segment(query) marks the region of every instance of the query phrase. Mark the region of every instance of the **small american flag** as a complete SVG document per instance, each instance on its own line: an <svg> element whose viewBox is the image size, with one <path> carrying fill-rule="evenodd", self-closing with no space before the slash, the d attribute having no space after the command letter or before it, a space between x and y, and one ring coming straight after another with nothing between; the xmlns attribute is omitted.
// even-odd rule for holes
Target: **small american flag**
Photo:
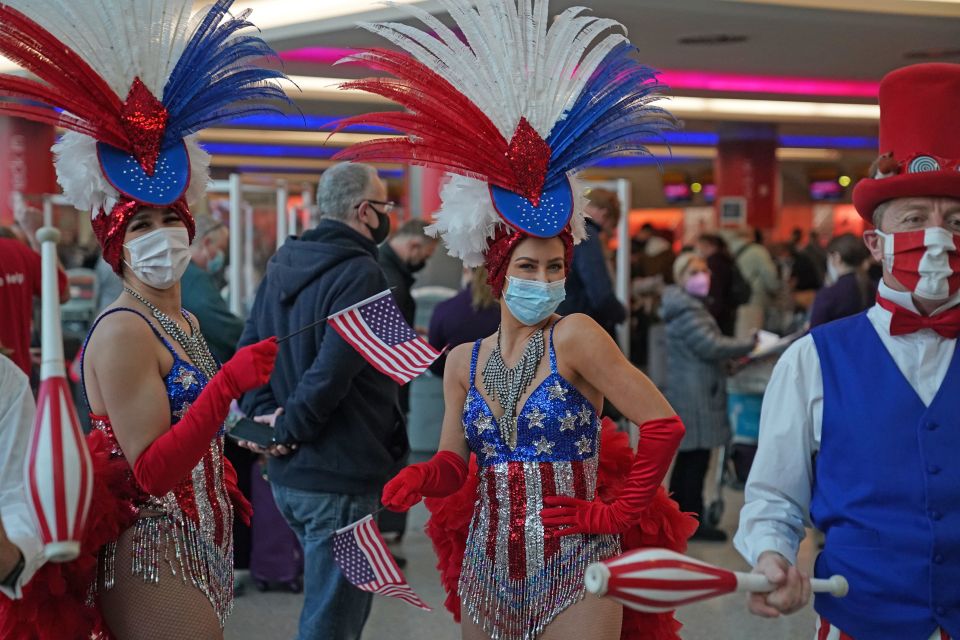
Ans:
<svg viewBox="0 0 960 640"><path fill-rule="evenodd" d="M327 321L343 339L353 346L372 366L402 385L407 383L424 372L442 354L419 337L406 323L391 292L387 290L329 317Z"/></svg>
<svg viewBox="0 0 960 640"><path fill-rule="evenodd" d="M386 545L371 514L356 522L335 532L333 542L333 557L347 580L362 590L399 599L424 610L431 611L430 607L422 601L407 583Z"/></svg>

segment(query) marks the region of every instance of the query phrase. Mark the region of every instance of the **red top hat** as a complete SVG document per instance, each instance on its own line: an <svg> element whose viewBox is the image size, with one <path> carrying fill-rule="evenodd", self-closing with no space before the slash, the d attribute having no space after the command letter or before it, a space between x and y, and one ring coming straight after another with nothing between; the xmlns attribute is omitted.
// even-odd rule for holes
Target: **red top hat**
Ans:
<svg viewBox="0 0 960 640"><path fill-rule="evenodd" d="M881 111L879 144L881 157L877 174L859 181L852 193L857 212L870 223L876 207L887 200L905 197L951 197L960 199L960 77L960 64L930 63L910 66L896 70L886 75L880 84L879 101Z"/></svg>

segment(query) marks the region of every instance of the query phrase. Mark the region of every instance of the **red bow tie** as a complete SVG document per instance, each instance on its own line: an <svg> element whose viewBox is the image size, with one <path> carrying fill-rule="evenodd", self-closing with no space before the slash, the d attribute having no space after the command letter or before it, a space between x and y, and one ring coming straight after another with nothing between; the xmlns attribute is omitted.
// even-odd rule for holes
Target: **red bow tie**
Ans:
<svg viewBox="0 0 960 640"><path fill-rule="evenodd" d="M955 307L932 316L924 316L904 308L878 295L877 304L893 313L890 325L890 332L893 336L909 334L922 329L931 329L947 339L954 339L960 336L960 307Z"/></svg>

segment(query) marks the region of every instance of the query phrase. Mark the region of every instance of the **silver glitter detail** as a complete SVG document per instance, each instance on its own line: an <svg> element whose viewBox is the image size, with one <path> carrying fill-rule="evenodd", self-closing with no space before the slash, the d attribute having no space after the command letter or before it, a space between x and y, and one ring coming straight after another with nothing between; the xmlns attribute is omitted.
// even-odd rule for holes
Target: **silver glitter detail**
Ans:
<svg viewBox="0 0 960 640"><path fill-rule="evenodd" d="M494 475L495 486L498 508L496 554L495 561L498 567L507 567L509 562L508 549L510 526L510 507L511 501L508 471L509 463L503 463L491 466L491 470Z"/></svg>
<svg viewBox="0 0 960 640"><path fill-rule="evenodd" d="M580 455L586 455L591 453L592 447L592 442L588 436L584 435L578 440L575 444Z"/></svg>
<svg viewBox="0 0 960 640"><path fill-rule="evenodd" d="M573 468L571 462L559 462L554 464L554 471L556 490L556 495L564 496L575 497ZM572 553L580 542L581 536L573 535L561 536L561 549L564 554Z"/></svg>
<svg viewBox="0 0 960 640"><path fill-rule="evenodd" d="M556 443L547 440L546 436L542 436L539 440L532 442L536 450L534 455L552 455L553 451L552 451Z"/></svg>
<svg viewBox="0 0 960 640"><path fill-rule="evenodd" d="M544 353L544 330L542 326L528 340L519 361L512 367L507 367L502 357L501 346L501 333L498 327L497 343L487 360L482 372L482 377L484 388L491 399L499 403L505 412L498 420L501 437L513 451L517 445L517 406L520 398L533 381Z"/></svg>
<svg viewBox="0 0 960 640"><path fill-rule="evenodd" d="M547 388L549 393L549 400L559 399L562 401L566 401L566 396L567 390L561 385L559 381L555 381L554 384Z"/></svg>
<svg viewBox="0 0 960 640"><path fill-rule="evenodd" d="M582 406L578 414L581 426L585 426L591 423L592 419L592 412L586 405L582 405Z"/></svg>
<svg viewBox="0 0 960 640"><path fill-rule="evenodd" d="M561 425L560 427L560 431L572 431L576 429L577 417L576 415L567 410L565 415L560 418Z"/></svg>
<svg viewBox="0 0 960 640"><path fill-rule="evenodd" d="M525 528L525 556L527 568L527 576L536 575L544 569L545 557L545 531L541 516L541 512L543 508L542 491L542 484L539 463L524 463L524 475L527 498Z"/></svg>
<svg viewBox="0 0 960 640"><path fill-rule="evenodd" d="M488 442L483 444L483 453L484 457L489 458L493 458L497 456L497 452L496 447L493 443Z"/></svg>
<svg viewBox="0 0 960 640"><path fill-rule="evenodd" d="M596 455L583 461L583 465L585 478L586 500L593 500L595 496L597 484L597 475L599 463L599 457Z"/></svg>
<svg viewBox="0 0 960 640"><path fill-rule="evenodd" d="M473 426L474 426L478 435L484 433L484 432L493 428L493 421L490 415L482 415L473 422Z"/></svg>
<svg viewBox="0 0 960 640"><path fill-rule="evenodd" d="M544 419L548 416L541 411L539 407L534 407L527 417L529 429L539 428L540 429L544 429Z"/></svg>
<svg viewBox="0 0 960 640"><path fill-rule="evenodd" d="M613 557L621 552L619 536L564 536L561 551L549 558L544 558L544 539L540 510L542 506L542 492L539 463L523 463L526 487L525 530L526 576L521 579L511 578L506 547L503 527L498 526L496 558L489 558L486 553L490 512L486 490L489 473L494 475L499 503L498 518L500 523L509 518L508 465L504 464L481 467L477 508L471 522L458 590L463 612L493 640L535 640L555 617L583 598L585 593L583 579L586 568L590 563ZM561 476L566 476L565 482L572 489L572 472L569 463L554 463L554 475L560 488Z"/></svg>

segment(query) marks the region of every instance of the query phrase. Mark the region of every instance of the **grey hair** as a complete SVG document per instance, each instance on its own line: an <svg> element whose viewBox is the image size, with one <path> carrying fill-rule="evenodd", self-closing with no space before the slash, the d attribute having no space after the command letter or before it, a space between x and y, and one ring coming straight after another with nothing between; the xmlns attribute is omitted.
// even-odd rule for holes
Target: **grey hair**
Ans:
<svg viewBox="0 0 960 640"><path fill-rule="evenodd" d="M888 200L877 205L874 210L871 219L874 227L877 229L881 229L882 220L885 213L890 206L892 201Z"/></svg>
<svg viewBox="0 0 960 640"><path fill-rule="evenodd" d="M359 163L344 162L334 165L324 171L319 183L317 193L317 203L321 217L325 217L342 221L348 220L353 210L364 198L368 197L371 185L378 173L372 166Z"/></svg>
<svg viewBox="0 0 960 640"><path fill-rule="evenodd" d="M200 215L195 218L195 241L200 241L209 234L225 226L222 222L218 220L211 215Z"/></svg>

